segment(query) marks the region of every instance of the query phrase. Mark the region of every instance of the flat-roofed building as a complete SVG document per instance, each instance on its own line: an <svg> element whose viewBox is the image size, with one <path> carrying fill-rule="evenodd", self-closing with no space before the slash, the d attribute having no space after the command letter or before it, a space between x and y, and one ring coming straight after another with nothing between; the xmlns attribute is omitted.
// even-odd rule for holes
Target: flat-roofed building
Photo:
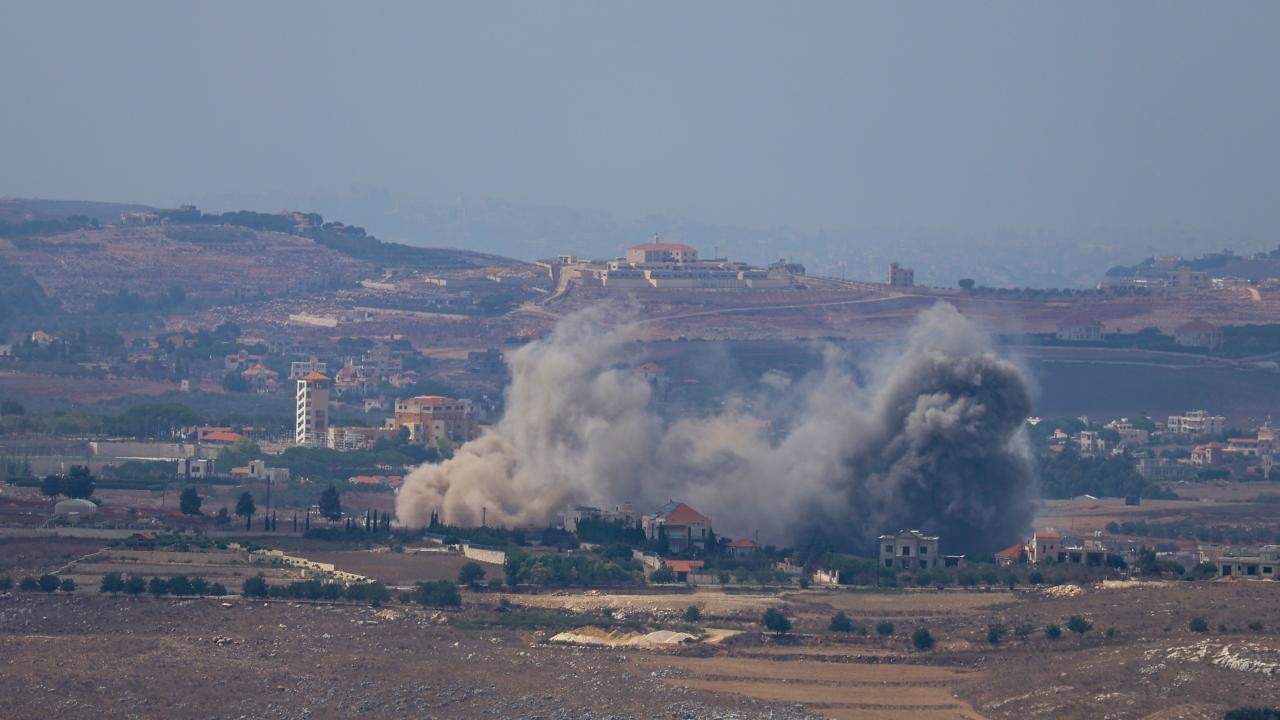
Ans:
<svg viewBox="0 0 1280 720"><path fill-rule="evenodd" d="M926 570L938 567L941 563L940 544L940 537L927 535L918 530L904 529L894 534L880 535L879 540L879 550L881 565L886 568L905 570Z"/></svg>
<svg viewBox="0 0 1280 720"><path fill-rule="evenodd" d="M478 425L474 418L470 402L464 399L441 396L419 396L396 400L394 416L388 420L388 428L398 431L406 428L412 441L430 445L438 445L442 439L460 444L475 439L478 435Z"/></svg>

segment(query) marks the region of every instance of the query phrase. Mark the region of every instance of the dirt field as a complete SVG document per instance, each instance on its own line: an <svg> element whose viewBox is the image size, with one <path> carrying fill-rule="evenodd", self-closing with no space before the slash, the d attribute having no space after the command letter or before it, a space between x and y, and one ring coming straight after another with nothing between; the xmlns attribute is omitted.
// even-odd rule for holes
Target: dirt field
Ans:
<svg viewBox="0 0 1280 720"><path fill-rule="evenodd" d="M393 553L385 551L359 550L355 551L303 551L308 559L334 564L338 569L363 575L390 585L407 585L426 580L456 579L462 566L470 561L461 556L441 553ZM500 580L503 576L503 566L481 562L488 578Z"/></svg>

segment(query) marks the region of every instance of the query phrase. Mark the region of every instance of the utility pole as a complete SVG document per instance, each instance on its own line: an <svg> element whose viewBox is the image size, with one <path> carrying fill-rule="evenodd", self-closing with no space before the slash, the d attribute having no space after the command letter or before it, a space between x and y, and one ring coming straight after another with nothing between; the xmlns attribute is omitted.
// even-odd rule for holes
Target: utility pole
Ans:
<svg viewBox="0 0 1280 720"><path fill-rule="evenodd" d="M487 507L482 506L482 527L486 527L487 515Z"/></svg>

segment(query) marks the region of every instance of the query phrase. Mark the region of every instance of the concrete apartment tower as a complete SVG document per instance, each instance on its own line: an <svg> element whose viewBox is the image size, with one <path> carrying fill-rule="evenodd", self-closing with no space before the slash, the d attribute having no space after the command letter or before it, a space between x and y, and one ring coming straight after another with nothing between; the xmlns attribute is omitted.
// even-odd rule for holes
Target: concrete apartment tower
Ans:
<svg viewBox="0 0 1280 720"><path fill-rule="evenodd" d="M297 380L297 405L295 443L300 446L323 447L327 445L329 421L329 398L332 385L332 379L321 373L312 371Z"/></svg>

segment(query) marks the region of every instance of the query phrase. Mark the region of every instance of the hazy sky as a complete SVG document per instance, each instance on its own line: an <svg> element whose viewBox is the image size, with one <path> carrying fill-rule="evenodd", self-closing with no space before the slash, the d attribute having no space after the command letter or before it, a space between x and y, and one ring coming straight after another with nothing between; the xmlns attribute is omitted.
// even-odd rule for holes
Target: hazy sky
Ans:
<svg viewBox="0 0 1280 720"><path fill-rule="evenodd" d="M0 195L172 203L225 192L332 191L365 184L437 200L492 198L634 214L661 213L706 221L758 227L839 228L876 225L985 228L1122 226L1219 229L1263 237L1274 234L1280 212L1280 2L862 3L635 2L631 3L7 2L0 3L0 65L4 76L0 114Z"/></svg>

